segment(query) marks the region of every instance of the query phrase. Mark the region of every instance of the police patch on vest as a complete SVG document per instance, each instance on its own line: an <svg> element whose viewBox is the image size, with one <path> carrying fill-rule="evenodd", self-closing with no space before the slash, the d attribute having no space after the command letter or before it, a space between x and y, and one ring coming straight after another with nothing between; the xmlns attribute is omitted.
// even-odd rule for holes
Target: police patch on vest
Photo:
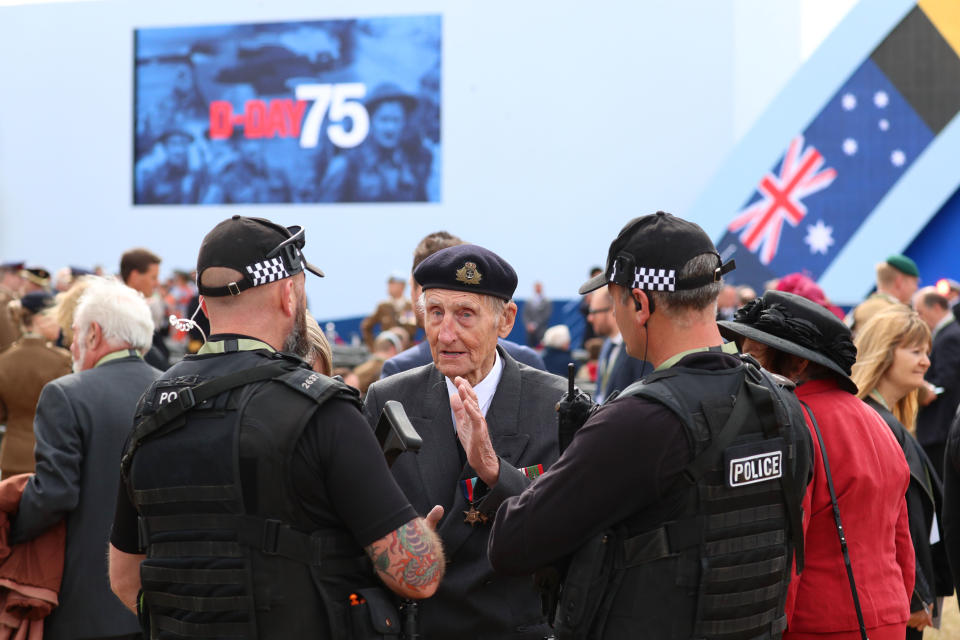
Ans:
<svg viewBox="0 0 960 640"><path fill-rule="evenodd" d="M185 388L181 385L165 387L162 388L158 387L156 393L156 402L158 407L166 405L177 400Z"/></svg>
<svg viewBox="0 0 960 640"><path fill-rule="evenodd" d="M783 452L785 444L781 437L768 440L728 448L724 454L727 480L727 486L733 488L778 479L783 476Z"/></svg>

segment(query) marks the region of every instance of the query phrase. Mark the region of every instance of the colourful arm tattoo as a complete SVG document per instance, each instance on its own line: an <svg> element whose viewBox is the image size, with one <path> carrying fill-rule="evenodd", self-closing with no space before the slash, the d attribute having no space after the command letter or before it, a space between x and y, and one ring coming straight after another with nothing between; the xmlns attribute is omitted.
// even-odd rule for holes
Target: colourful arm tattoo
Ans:
<svg viewBox="0 0 960 640"><path fill-rule="evenodd" d="M445 564L439 539L423 520L419 518L411 521L367 547L366 551L370 557L377 575L394 591L410 597L427 597L432 594L443 575Z"/></svg>

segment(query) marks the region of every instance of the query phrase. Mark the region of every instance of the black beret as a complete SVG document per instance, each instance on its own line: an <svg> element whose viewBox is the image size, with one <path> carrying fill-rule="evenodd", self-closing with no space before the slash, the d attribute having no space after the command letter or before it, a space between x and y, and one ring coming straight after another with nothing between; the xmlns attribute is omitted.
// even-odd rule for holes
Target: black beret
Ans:
<svg viewBox="0 0 960 640"><path fill-rule="evenodd" d="M26 309L35 314L53 305L54 301L54 297L51 293L44 291L36 291L25 294L20 300L21 306Z"/></svg>
<svg viewBox="0 0 960 640"><path fill-rule="evenodd" d="M476 245L464 244L446 248L433 254L421 262L414 271L414 278L424 290L437 288L451 290L456 290L489 295L509 301L512 297L517 285L517 276L510 264L493 252Z"/></svg>

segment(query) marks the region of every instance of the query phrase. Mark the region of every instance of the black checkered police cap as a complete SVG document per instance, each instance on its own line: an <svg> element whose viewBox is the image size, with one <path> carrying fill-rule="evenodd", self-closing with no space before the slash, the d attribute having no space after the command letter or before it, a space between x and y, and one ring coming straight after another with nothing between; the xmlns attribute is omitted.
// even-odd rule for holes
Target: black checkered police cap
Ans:
<svg viewBox="0 0 960 640"><path fill-rule="evenodd" d="M305 244L305 230L298 226L284 227L263 218L244 217L236 215L215 226L204 238L199 251L197 266L199 294L209 297L236 295L249 288L266 284L296 275L305 269L323 278L323 272L305 260L301 250ZM241 272L244 278L225 286L215 287L202 285L203 271L211 267L225 267Z"/></svg>
<svg viewBox="0 0 960 640"><path fill-rule="evenodd" d="M518 281L516 273L509 263L493 252L477 245L464 244L446 248L433 254L421 262L413 272L414 278L424 290L433 289L455 290L490 295L507 301L511 300Z"/></svg>
<svg viewBox="0 0 960 640"><path fill-rule="evenodd" d="M630 289L637 288L647 291L673 291L695 289L720 280L722 276L735 268L734 260L724 264L713 243L700 226L662 211L633 219L621 231L609 248L605 272L585 282L579 289L579 294L585 294L612 282ZM690 260L702 254L714 254L717 260L717 267L712 274L692 278L678 279L677 274Z"/></svg>

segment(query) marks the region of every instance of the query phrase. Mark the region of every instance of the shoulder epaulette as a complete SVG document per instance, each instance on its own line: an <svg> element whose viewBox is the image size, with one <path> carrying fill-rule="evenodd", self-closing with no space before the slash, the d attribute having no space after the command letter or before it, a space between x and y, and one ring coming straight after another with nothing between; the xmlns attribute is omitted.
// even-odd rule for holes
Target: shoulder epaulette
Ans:
<svg viewBox="0 0 960 640"><path fill-rule="evenodd" d="M309 397L319 405L331 399L338 398L353 402L358 408L362 406L359 391L347 385L341 381L307 369L299 368L276 377L275 380Z"/></svg>

